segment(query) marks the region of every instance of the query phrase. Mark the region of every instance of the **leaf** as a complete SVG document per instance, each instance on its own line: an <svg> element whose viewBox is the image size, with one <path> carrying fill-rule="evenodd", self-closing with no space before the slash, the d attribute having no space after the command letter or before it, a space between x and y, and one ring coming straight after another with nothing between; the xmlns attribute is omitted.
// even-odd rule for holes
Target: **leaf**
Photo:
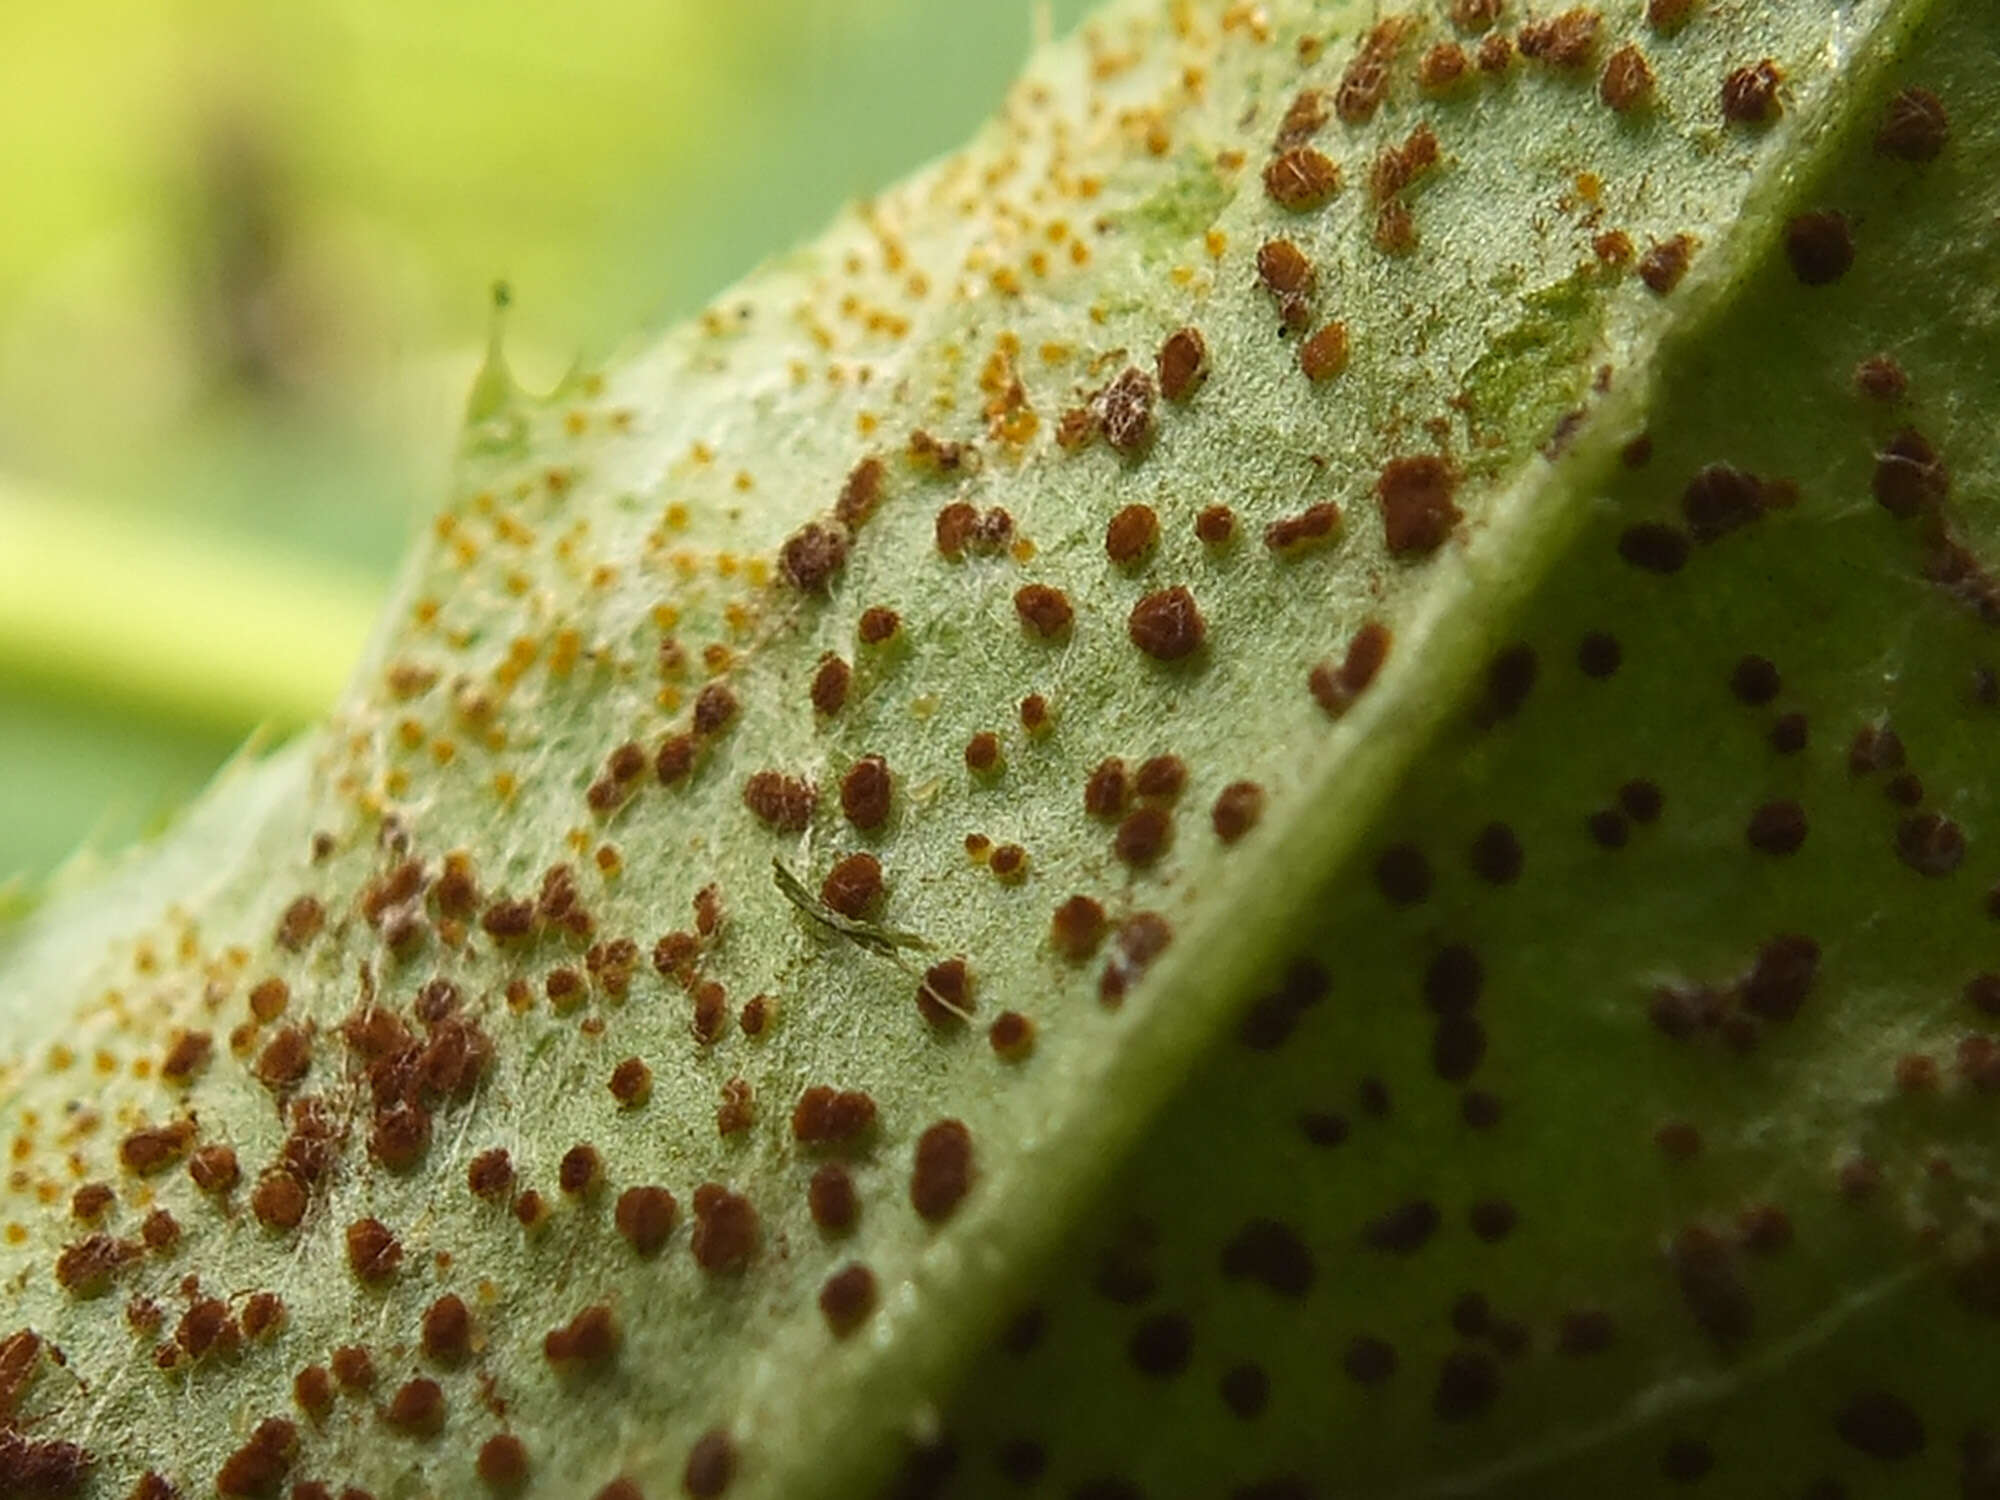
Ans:
<svg viewBox="0 0 2000 1500"><path fill-rule="evenodd" d="M1597 1493L1698 1477L1714 1492L1983 1492L1992 1274L1983 1137L1991 945L1983 425L1992 397L1990 194L1993 26L1962 6L1707 7L1669 33L1627 8L1530 20L1464 39L1428 11L1363 23L1343 8L1118 6L1036 63L993 131L626 362L532 400L487 374L457 488L356 687L322 735L221 787L150 855L28 917L4 962L17 1203L5 1252L28 1342L1 1463L123 1495L149 1464L187 1491L473 1494L518 1450L546 1493L861 1494L912 1441L904 1492L1304 1495ZM1941 155L1913 163L1927 109L1907 85L1935 90L1950 121ZM1908 379L1894 400L1856 394L1856 364L1883 355Z"/></svg>

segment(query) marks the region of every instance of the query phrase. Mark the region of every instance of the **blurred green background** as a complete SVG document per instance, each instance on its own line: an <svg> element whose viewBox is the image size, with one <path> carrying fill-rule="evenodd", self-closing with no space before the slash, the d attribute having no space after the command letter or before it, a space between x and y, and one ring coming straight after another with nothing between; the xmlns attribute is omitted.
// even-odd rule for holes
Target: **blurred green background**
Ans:
<svg viewBox="0 0 2000 1500"><path fill-rule="evenodd" d="M810 233L841 205L955 144L998 102L1037 25L1032 0L102 0L0 5L0 877L42 875L82 843L109 847L157 825L258 726L305 723L338 689L409 536L445 484L459 410L484 336L489 283L511 281L510 357L530 384L696 308L761 258ZM1046 19L1059 31L1073 24L1086 0L1055 0Z"/></svg>

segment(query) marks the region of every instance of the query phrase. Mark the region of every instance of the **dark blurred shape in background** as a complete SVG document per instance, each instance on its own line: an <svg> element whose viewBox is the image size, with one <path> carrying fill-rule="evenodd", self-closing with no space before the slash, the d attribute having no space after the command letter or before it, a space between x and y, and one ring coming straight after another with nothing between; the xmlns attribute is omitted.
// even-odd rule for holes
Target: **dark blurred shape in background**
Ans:
<svg viewBox="0 0 2000 1500"><path fill-rule="evenodd" d="M495 277L512 281L509 355L528 382L549 381L578 353L597 357L692 309L761 259L811 232L841 205L955 143L996 105L1038 22L1029 0L396 0L72 0L68 5L0 4L0 497L0 874L42 875L79 843L114 846L169 815L260 722L286 728L309 720L336 690L416 520L441 495ZM1085 0L1056 0L1045 20L1066 30Z"/></svg>

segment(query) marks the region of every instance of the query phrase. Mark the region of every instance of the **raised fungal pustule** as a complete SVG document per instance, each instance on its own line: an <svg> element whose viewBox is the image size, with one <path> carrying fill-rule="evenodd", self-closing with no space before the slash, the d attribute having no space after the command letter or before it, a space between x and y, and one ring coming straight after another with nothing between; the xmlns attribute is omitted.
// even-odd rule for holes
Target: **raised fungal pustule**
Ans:
<svg viewBox="0 0 2000 1500"><path fill-rule="evenodd" d="M317 735L235 770L158 845L57 891L0 940L0 1095L11 1165L0 1207L0 1490L51 1496L852 1495L904 1464L902 1493L1291 1496L1705 1485L1714 1493L1886 1494L1993 1481L1984 1093L1999 1074L1986 775L1992 706L1991 320L1963 289L1990 283L1992 23L1951 4L1293 4L1120 3L1037 60L975 145L865 205L647 350L532 398L493 359L474 394L459 479L356 686Z"/></svg>

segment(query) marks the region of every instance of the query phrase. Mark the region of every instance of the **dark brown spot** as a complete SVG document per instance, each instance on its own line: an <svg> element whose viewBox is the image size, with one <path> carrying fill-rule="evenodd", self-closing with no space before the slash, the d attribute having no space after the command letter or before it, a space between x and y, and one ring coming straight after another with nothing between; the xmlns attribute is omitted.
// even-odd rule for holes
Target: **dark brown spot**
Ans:
<svg viewBox="0 0 2000 1500"><path fill-rule="evenodd" d="M1872 481L1873 494L1881 506L1899 519L1911 517L1942 502L1949 495L1949 473L1930 441L1911 428L1896 433L1883 451L1878 454Z"/></svg>
<svg viewBox="0 0 2000 1500"><path fill-rule="evenodd" d="M601 1365L614 1356L621 1341L619 1328L610 1308L604 1304L595 1304L583 1309L568 1323L547 1333L543 1342L544 1357L551 1365L576 1368Z"/></svg>
<svg viewBox="0 0 2000 1500"><path fill-rule="evenodd" d="M963 754L967 769L978 775L992 774L1000 768L1002 759L1000 745L997 735L989 731L981 731L973 735L968 741Z"/></svg>
<svg viewBox="0 0 2000 1500"><path fill-rule="evenodd" d="M1104 543L1106 553L1110 560L1122 566L1131 566L1143 560L1155 547L1159 534L1158 518L1152 508L1143 504L1133 504L1125 507L1115 514L1107 524Z"/></svg>
<svg viewBox="0 0 2000 1500"><path fill-rule="evenodd" d="M871 1096L862 1091L836 1090L826 1085L814 1085L802 1093L792 1115L791 1128L794 1139L808 1146L848 1145L858 1141L872 1129L876 1119L876 1106Z"/></svg>
<svg viewBox="0 0 2000 1500"><path fill-rule="evenodd" d="M1101 943L1107 929L1106 913L1100 903L1086 896L1074 895L1057 908L1051 920L1050 942L1057 953L1072 963L1080 963L1090 958Z"/></svg>
<svg viewBox="0 0 2000 1500"><path fill-rule="evenodd" d="M1257 251L1256 266L1259 279L1276 304L1284 325L1295 330L1303 330L1310 318L1310 303L1316 287L1316 272L1302 251L1290 241L1280 239L1265 242Z"/></svg>
<svg viewBox="0 0 2000 1500"><path fill-rule="evenodd" d="M900 618L895 610L882 606L873 606L863 611L857 624L857 634L862 643L869 646L880 646L894 638L900 627Z"/></svg>
<svg viewBox="0 0 2000 1500"><path fill-rule="evenodd" d="M1326 95L1320 90L1307 88L1294 97L1281 120L1272 150L1280 151L1308 140L1319 131L1329 117L1330 106Z"/></svg>
<svg viewBox="0 0 2000 1500"><path fill-rule="evenodd" d="M1820 952L1819 945L1809 937L1787 933L1767 941L1760 949L1752 968L1742 985L1742 1000L1746 1008L1763 1019L1778 1022L1794 1020L1810 992L1817 974Z"/></svg>
<svg viewBox="0 0 2000 1500"><path fill-rule="evenodd" d="M535 907L532 901L503 899L490 905L481 917L482 930L498 941L524 936L533 929L535 918Z"/></svg>
<svg viewBox="0 0 2000 1500"><path fill-rule="evenodd" d="M697 695L692 714L692 724L696 733L707 736L719 733L733 720L738 711L738 702L732 690L724 683L712 682L705 685ZM630 780L638 774L640 753L637 744L626 747L633 755L629 769L622 772L614 766L613 771L621 780Z"/></svg>
<svg viewBox="0 0 2000 1500"><path fill-rule="evenodd" d="M1417 80L1419 88L1428 94L1441 95L1454 88L1469 76L1472 62L1461 45L1455 42L1439 42L1428 49L1418 61Z"/></svg>
<svg viewBox="0 0 2000 1500"><path fill-rule="evenodd" d="M1947 111L1937 95L1926 89L1913 87L1900 90L1889 102L1875 140L1877 152L1909 162L1927 162L1936 158L1947 143L1950 127Z"/></svg>
<svg viewBox="0 0 2000 1500"><path fill-rule="evenodd" d="M625 1058L614 1066L608 1084L609 1091L620 1105L629 1108L644 1104L650 1096L652 1081L651 1069L641 1059L635 1056Z"/></svg>
<svg viewBox="0 0 2000 1500"><path fill-rule="evenodd" d="M1410 1255L1422 1248L1440 1227L1440 1214L1435 1204L1426 1199L1413 1199L1397 1206L1365 1225L1361 1235L1362 1243L1371 1249L1398 1255Z"/></svg>
<svg viewBox="0 0 2000 1500"><path fill-rule="evenodd" d="M213 1051L212 1037L207 1031L180 1032L174 1039L162 1061L160 1070L163 1080L173 1084L186 1084L207 1065Z"/></svg>
<svg viewBox="0 0 2000 1500"><path fill-rule="evenodd" d="M698 750L697 741L692 734L670 734L662 743L655 761L656 778L664 785L672 785L686 779L692 773ZM495 931L492 921L499 907L487 913L486 930L496 936L511 935ZM508 905L525 907L528 903L511 903ZM525 923L517 931L527 931Z"/></svg>
<svg viewBox="0 0 2000 1500"><path fill-rule="evenodd" d="M1717 1345L1730 1349L1748 1337L1755 1320L1749 1294L1737 1271L1729 1245L1713 1232L1697 1226L1682 1231L1674 1240L1668 1258L1687 1309L1704 1332Z"/></svg>
<svg viewBox="0 0 2000 1500"><path fill-rule="evenodd" d="M1268 525L1264 534L1264 545L1271 551L1286 554L1298 554L1323 546L1338 534L1341 518L1340 508L1330 501L1313 505L1297 515L1283 518Z"/></svg>
<svg viewBox="0 0 2000 1500"><path fill-rule="evenodd" d="M846 560L849 538L844 527L812 521L795 533L782 545L779 558L780 570L793 587L804 593L819 593L825 591Z"/></svg>
<svg viewBox="0 0 2000 1500"><path fill-rule="evenodd" d="M170 1211L163 1208L156 1208L148 1213L141 1226L141 1239L148 1250L161 1252L171 1248L178 1242L181 1232L179 1224Z"/></svg>
<svg viewBox="0 0 2000 1500"><path fill-rule="evenodd" d="M880 902L884 888L880 862L874 855L863 852L846 856L834 865L825 878L820 891L821 900L832 910L852 919L865 919Z"/></svg>
<svg viewBox="0 0 2000 1500"><path fill-rule="evenodd" d="M928 1023L934 1026L946 1026L970 1014L974 1010L973 977L966 961L962 956L954 956L931 966L926 971L916 993L918 1009Z"/></svg>
<svg viewBox="0 0 2000 1500"><path fill-rule="evenodd" d="M406 1382L396 1390L382 1413L384 1421L390 1426L413 1436L430 1437L442 1431L447 1413L442 1389L433 1379L421 1377Z"/></svg>
<svg viewBox="0 0 2000 1500"><path fill-rule="evenodd" d="M1026 628L1039 637L1052 640L1061 637L1070 627L1075 614L1069 600L1061 590L1042 584L1028 584L1017 590L1014 596L1014 604L1018 616Z"/></svg>
<svg viewBox="0 0 2000 1500"><path fill-rule="evenodd" d="M1599 99L1612 110L1623 113L1642 108L1652 99L1655 83L1652 69L1643 52L1636 45L1628 44L1615 50L1607 60L1598 84Z"/></svg>
<svg viewBox="0 0 2000 1500"><path fill-rule="evenodd" d="M1811 211L1794 216L1785 227L1785 251L1795 276L1804 285L1817 287L1839 281L1852 265L1854 254L1853 240L1846 217L1837 211Z"/></svg>
<svg viewBox="0 0 2000 1500"><path fill-rule="evenodd" d="M1557 69L1580 69L1588 64L1595 50L1602 18L1595 10L1578 7L1548 18L1523 23L1518 32L1517 43L1523 56Z"/></svg>
<svg viewBox="0 0 2000 1500"><path fill-rule="evenodd" d="M1301 1298L1309 1293L1316 1279L1317 1269L1311 1250L1293 1228L1279 1221L1261 1218L1250 1220L1224 1247L1219 1261L1224 1277L1251 1280L1282 1297Z"/></svg>
<svg viewBox="0 0 2000 1500"><path fill-rule="evenodd" d="M603 1179L603 1160L596 1148L586 1143L578 1143L565 1152L558 1165L558 1181L561 1189L567 1196L580 1197L595 1191Z"/></svg>
<svg viewBox="0 0 2000 1500"><path fill-rule="evenodd" d="M851 1262L835 1272L823 1283L819 1296L819 1306L830 1330L836 1338L846 1338L862 1324L873 1311L877 1300L877 1287L875 1275L867 1266L857 1262Z"/></svg>
<svg viewBox="0 0 2000 1500"><path fill-rule="evenodd" d="M844 481L835 506L835 517L850 530L857 529L871 517L879 503L884 471L884 467L880 460L872 456L860 460Z"/></svg>
<svg viewBox="0 0 2000 1500"><path fill-rule="evenodd" d="M364 1282L379 1283L393 1276L402 1261L402 1249L394 1234L378 1219L367 1217L352 1222L345 1231L346 1256L351 1270Z"/></svg>
<svg viewBox="0 0 2000 1500"><path fill-rule="evenodd" d="M828 1233L843 1233L850 1229L858 1216L859 1202L851 1174L845 1166L837 1162L826 1162L816 1169L809 1183L808 1204L814 1223Z"/></svg>
<svg viewBox="0 0 2000 1500"><path fill-rule="evenodd" d="M1760 518L1767 504L1763 485L1756 476L1726 464L1711 464L1696 472L1682 494L1682 508L1691 536L1698 542L1707 543Z"/></svg>
<svg viewBox="0 0 2000 1500"><path fill-rule="evenodd" d="M1756 63L1737 68L1725 76L1720 95L1721 111L1726 121L1741 124L1766 124L1776 117L1778 110L1778 90L1783 78L1783 72L1772 59L1766 58Z"/></svg>
<svg viewBox="0 0 2000 1500"><path fill-rule="evenodd" d="M934 525L935 544L939 553L949 559L956 560L961 558L978 524L978 513L972 505L961 501L948 504L937 513Z"/></svg>
<svg viewBox="0 0 2000 1500"><path fill-rule="evenodd" d="M1426 1004L1436 1014L1442 1016L1470 1011L1477 1002L1483 989L1484 967L1470 946L1453 944L1440 949L1426 969L1423 986Z"/></svg>
<svg viewBox="0 0 2000 1500"><path fill-rule="evenodd" d="M886 822L890 811L892 789L890 768L881 756L869 755L856 762L842 779L841 796L844 815L854 827L866 831L877 829Z"/></svg>
<svg viewBox="0 0 2000 1500"><path fill-rule="evenodd" d="M302 895L289 904L282 915L276 933L276 940L280 946L295 952L302 950L324 928L325 912L320 902L312 896Z"/></svg>
<svg viewBox="0 0 2000 1500"><path fill-rule="evenodd" d="M1618 794L1619 805L1624 814L1635 822L1649 824L1655 822L1662 813L1664 801L1663 794L1655 783L1642 779L1634 779L1621 785Z"/></svg>
<svg viewBox="0 0 2000 1500"><path fill-rule="evenodd" d="M1834 1416L1834 1428L1839 1437L1851 1447L1873 1459L1884 1462L1901 1462L1915 1457L1925 1448L1927 1435L1921 1418L1907 1403L1885 1390L1866 1390L1852 1397Z"/></svg>
<svg viewBox="0 0 2000 1500"><path fill-rule="evenodd" d="M1123 759L1111 757L1099 763L1086 782L1084 801L1086 812L1093 817L1111 819L1121 817L1130 803L1130 782Z"/></svg>
<svg viewBox="0 0 2000 1500"><path fill-rule="evenodd" d="M718 1428L704 1433L691 1448L683 1474L683 1490L693 1500L713 1500L727 1491L734 1477L737 1460L734 1444L726 1432Z"/></svg>
<svg viewBox="0 0 2000 1500"><path fill-rule="evenodd" d="M1350 125L1364 124L1372 118L1388 91L1391 65L1404 36L1413 23L1411 18L1398 17L1378 22L1364 39L1342 74L1335 93L1335 110L1342 121Z"/></svg>
<svg viewBox="0 0 2000 1500"><path fill-rule="evenodd" d="M310 1365L299 1370L293 1379L293 1397L300 1409L317 1420L327 1415L333 1407L334 1395L332 1378L324 1366Z"/></svg>
<svg viewBox="0 0 2000 1500"><path fill-rule="evenodd" d="M917 1143L910 1186L911 1203L921 1217L935 1225L950 1217L971 1187L973 1171L971 1135L963 1123L949 1119L928 1126Z"/></svg>
<svg viewBox="0 0 2000 1500"><path fill-rule="evenodd" d="M192 1303L176 1326L175 1341L192 1359L199 1359L211 1352L230 1353L236 1349L240 1340L240 1329L224 1303L217 1298L201 1298Z"/></svg>
<svg viewBox="0 0 2000 1500"><path fill-rule="evenodd" d="M420 1327L421 1346L426 1357L438 1363L452 1365L462 1362L471 1351L471 1315L463 1299L454 1294L446 1294L435 1301L425 1310Z"/></svg>
<svg viewBox="0 0 2000 1500"><path fill-rule="evenodd" d="M1900 363L1890 354L1878 354L1862 361L1855 367L1854 380L1857 391L1866 398L1885 403L1893 403L1901 400L1907 393L1908 377Z"/></svg>
<svg viewBox="0 0 2000 1500"><path fill-rule="evenodd" d="M376 1376L373 1360L367 1349L357 1345L337 1347L332 1353L329 1362L335 1379L343 1389L354 1392L364 1392L373 1388Z"/></svg>
<svg viewBox="0 0 2000 1500"><path fill-rule="evenodd" d="M1203 508L1197 515L1195 522L1196 537L1208 547L1221 547L1233 539L1235 528L1234 512L1227 505L1213 504Z"/></svg>
<svg viewBox="0 0 2000 1500"><path fill-rule="evenodd" d="M1209 357L1205 341L1199 330L1187 325L1169 335L1159 350L1156 366L1159 388L1167 399L1177 402L1185 402L1199 389L1209 373Z"/></svg>
<svg viewBox="0 0 2000 1500"><path fill-rule="evenodd" d="M298 1450L297 1430L292 1422L279 1418L266 1418L259 1422L248 1440L225 1460L215 1479L216 1493L232 1500L268 1500L274 1496L295 1462Z"/></svg>
<svg viewBox="0 0 2000 1500"><path fill-rule="evenodd" d="M1768 658L1747 654L1737 662L1730 675L1730 689L1734 696L1745 705L1758 706L1768 703L1780 693L1782 683L1778 670Z"/></svg>
<svg viewBox="0 0 2000 1500"><path fill-rule="evenodd" d="M368 1149L371 1157L392 1172L405 1172L415 1167L427 1151L431 1135L431 1114L420 1105L405 1102L376 1113L371 1123Z"/></svg>
<svg viewBox="0 0 2000 1500"><path fill-rule="evenodd" d="M1955 872L1964 859L1965 838L1957 824L1934 812L1910 814L1899 823L1895 837L1895 846L1899 859L1910 868L1927 877L1940 878Z"/></svg>
<svg viewBox="0 0 2000 1500"><path fill-rule="evenodd" d="M1484 691L1474 719L1483 727L1489 727L1516 714L1525 703L1539 675L1538 655L1527 644L1516 644L1500 651L1489 663L1485 678Z"/></svg>
<svg viewBox="0 0 2000 1500"><path fill-rule="evenodd" d="M116 1200L116 1192L106 1183L88 1183L79 1188L72 1194L70 1208L71 1216L80 1222L89 1223L101 1218Z"/></svg>
<svg viewBox="0 0 2000 1500"><path fill-rule="evenodd" d="M1006 1061L1018 1061L1026 1057L1033 1049L1036 1031L1033 1021L1021 1012L1009 1010L997 1017L989 1029L988 1036L989 1044L996 1055Z"/></svg>
<svg viewBox="0 0 2000 1500"><path fill-rule="evenodd" d="M1256 782L1238 781L1225 786L1218 795L1211 813L1211 823L1217 837L1225 843L1235 843L1256 826L1262 815L1265 797L1262 789Z"/></svg>
<svg viewBox="0 0 2000 1500"><path fill-rule="evenodd" d="M823 716L831 716L838 713L845 704L852 676L851 669L845 661L836 655L829 653L822 657L816 669L810 688L810 699L816 712Z"/></svg>
<svg viewBox="0 0 2000 1500"><path fill-rule="evenodd" d="M500 1202L511 1190L514 1180L514 1171L508 1154L503 1148L492 1148L481 1153L469 1163L467 1173L468 1187L475 1196L490 1202Z"/></svg>
<svg viewBox="0 0 2000 1500"><path fill-rule="evenodd" d="M178 1120L162 1126L146 1127L130 1132L119 1143L119 1160L126 1169L143 1176L152 1175L173 1165L184 1157L193 1143L196 1128L192 1120Z"/></svg>
<svg viewBox="0 0 2000 1500"><path fill-rule="evenodd" d="M1808 831L1808 822L1803 809L1796 801L1780 799L1762 804L1752 811L1746 827L1746 838L1752 848L1762 853L1779 856L1795 854L1805 841Z"/></svg>
<svg viewBox="0 0 2000 1500"><path fill-rule="evenodd" d="M1170 814L1163 808L1155 806L1143 806L1130 814L1120 822L1113 840L1114 854L1124 863L1136 869L1151 866L1165 853L1172 841L1173 826Z"/></svg>
<svg viewBox="0 0 2000 1500"><path fill-rule="evenodd" d="M652 1185L627 1187L620 1195L614 1208L614 1223L618 1232L639 1255L651 1257L662 1249L678 1221L678 1204L672 1193L663 1187Z"/></svg>
<svg viewBox="0 0 2000 1500"><path fill-rule="evenodd" d="M1100 426L1107 443L1122 456L1129 459L1140 455L1151 442L1153 431L1154 384L1151 377L1136 367L1126 367L1101 396L1099 416Z"/></svg>
<svg viewBox="0 0 2000 1500"><path fill-rule="evenodd" d="M496 1491L511 1492L522 1488L529 1478L531 1467L527 1447L517 1436L502 1433L488 1438L479 1449L475 1464L475 1471L482 1482Z"/></svg>
<svg viewBox="0 0 2000 1500"><path fill-rule="evenodd" d="M1443 544L1463 515L1452 501L1458 479L1447 460L1432 456L1396 458L1383 467L1375 485L1384 520L1386 546L1393 555L1428 554Z"/></svg>
<svg viewBox="0 0 2000 1500"><path fill-rule="evenodd" d="M1164 662L1180 661L1192 654L1203 644L1206 625L1193 596L1187 588L1179 585L1147 594L1135 604L1128 618L1128 636L1136 647L1153 659Z"/></svg>
<svg viewBox="0 0 2000 1500"><path fill-rule="evenodd" d="M745 782L742 794L743 804L765 825L779 832L800 832L809 824L816 801L816 792L806 781L767 770L753 773Z"/></svg>
<svg viewBox="0 0 2000 1500"><path fill-rule="evenodd" d="M1299 347L1298 360L1301 371L1311 382L1318 383L1334 378L1346 369L1350 356L1349 334L1346 324L1340 321L1332 321L1323 325L1302 341Z"/></svg>
<svg viewBox="0 0 2000 1500"><path fill-rule="evenodd" d="M1267 196L1281 207L1293 212L1303 212L1322 206L1340 190L1341 170L1332 160L1313 147L1298 144L1283 151L1266 164L1262 179Z"/></svg>
<svg viewBox="0 0 2000 1500"><path fill-rule="evenodd" d="M1637 269L1641 280L1655 295L1666 296L1677 287L1687 272L1695 246L1694 240L1688 234L1679 234L1665 240L1652 243L1639 259Z"/></svg>
<svg viewBox="0 0 2000 1500"><path fill-rule="evenodd" d="M760 1236L759 1216L747 1198L710 1181L696 1188L693 1201L695 1222L689 1247L698 1266L711 1274L742 1271L757 1248Z"/></svg>
<svg viewBox="0 0 2000 1500"><path fill-rule="evenodd" d="M307 1204L307 1195L304 1185L289 1170L274 1168L262 1174L251 1196L251 1208L260 1223L271 1229L288 1230L296 1227L303 1219Z"/></svg>

